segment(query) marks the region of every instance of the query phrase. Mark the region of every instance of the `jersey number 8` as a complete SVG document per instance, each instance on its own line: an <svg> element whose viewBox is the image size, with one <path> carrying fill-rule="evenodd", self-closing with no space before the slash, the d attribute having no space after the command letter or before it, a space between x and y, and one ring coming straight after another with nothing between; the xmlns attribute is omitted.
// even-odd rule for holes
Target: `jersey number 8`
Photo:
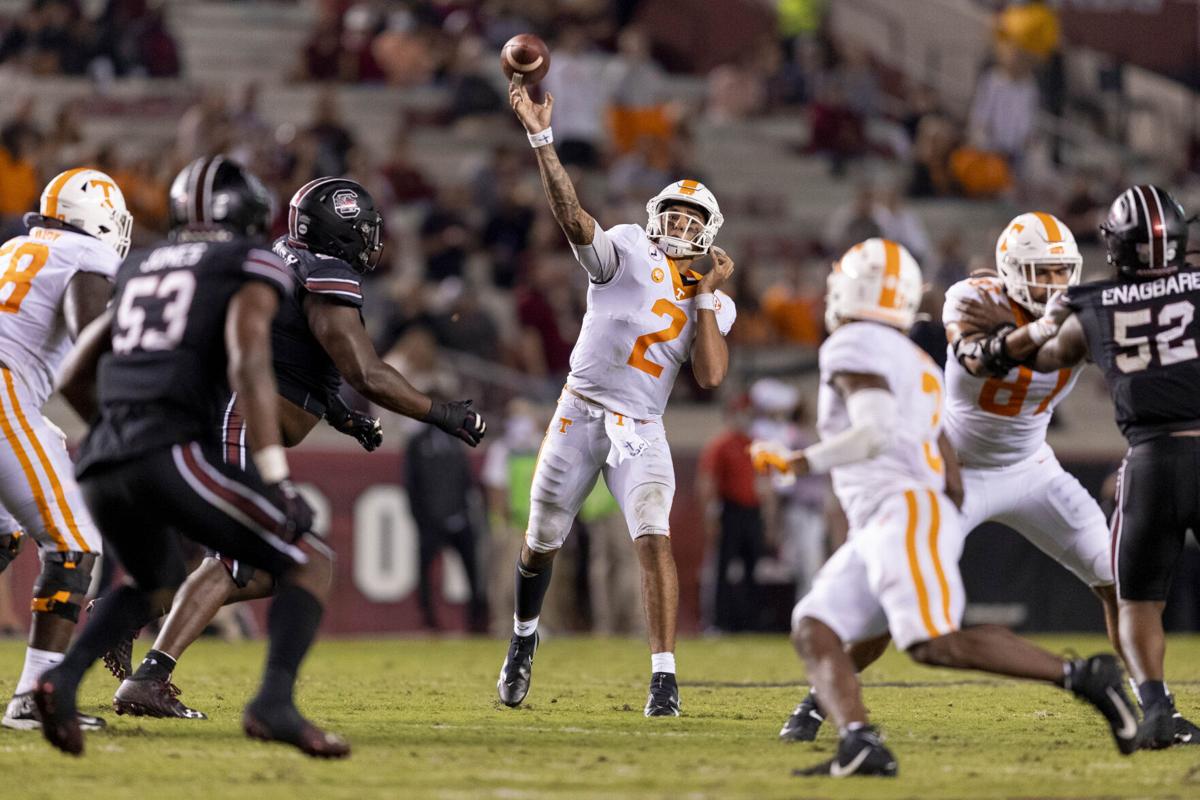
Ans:
<svg viewBox="0 0 1200 800"><path fill-rule="evenodd" d="M1129 329L1151 324L1153 310L1145 308L1134 311L1120 311L1113 314L1114 338L1118 346L1137 349L1132 353L1126 352L1115 357L1115 365L1126 374L1144 370L1151 366L1156 353L1159 365L1165 366L1195 359L1199 356L1195 338L1184 338L1195 317L1195 306L1187 301L1178 301L1164 305L1157 315L1157 324L1161 330L1154 334L1152 343L1150 334L1133 336Z"/></svg>
<svg viewBox="0 0 1200 800"><path fill-rule="evenodd" d="M160 275L140 276L130 280L123 291L116 317L116 331L112 341L114 353L127 354L135 350L150 351L172 350L179 344L186 329L188 313L196 289L196 280L193 273L186 271L174 271ZM160 319L147 324L148 307L159 307Z"/></svg>

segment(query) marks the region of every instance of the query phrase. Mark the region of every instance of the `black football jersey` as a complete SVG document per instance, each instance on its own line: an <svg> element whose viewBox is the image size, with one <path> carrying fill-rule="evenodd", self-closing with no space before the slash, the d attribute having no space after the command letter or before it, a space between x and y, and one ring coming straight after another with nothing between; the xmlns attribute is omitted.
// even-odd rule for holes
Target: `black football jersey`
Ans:
<svg viewBox="0 0 1200 800"><path fill-rule="evenodd" d="M1083 325L1091 358L1103 372L1115 405L1118 424L1131 446L1174 431L1200 428L1200 352L1197 341L1200 329L1196 314L1200 301L1200 269L1186 269L1170 276L1143 282L1106 281L1073 287L1066 298Z"/></svg>
<svg viewBox="0 0 1200 800"><path fill-rule="evenodd" d="M280 395L320 416L323 415L331 396L337 393L341 378L332 360L310 330L304 307L305 297L310 294L359 309L363 303L360 274L344 261L334 257L316 254L291 242L285 235L274 242L273 252L285 262L295 278L294 286L282 303L273 327L273 357Z"/></svg>
<svg viewBox="0 0 1200 800"><path fill-rule="evenodd" d="M224 403L229 394L225 325L227 307L232 297L248 281L262 281L276 288L285 298L291 295L294 282L291 272L276 255L246 239L225 241L170 242L128 258L117 274L112 304L111 351L101 357L97 378L100 413L81 449L77 470L81 476L94 465L122 461L172 444L200 440L215 440Z"/></svg>

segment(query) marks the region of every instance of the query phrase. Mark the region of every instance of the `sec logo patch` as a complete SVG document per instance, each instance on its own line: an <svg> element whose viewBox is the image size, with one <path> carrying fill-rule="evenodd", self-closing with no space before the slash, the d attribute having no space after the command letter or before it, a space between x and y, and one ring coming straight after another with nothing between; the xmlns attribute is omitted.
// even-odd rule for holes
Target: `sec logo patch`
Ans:
<svg viewBox="0 0 1200 800"><path fill-rule="evenodd" d="M657 261L662 259L663 255L661 251L655 246L652 244L648 250L648 253L651 259Z"/></svg>
<svg viewBox="0 0 1200 800"><path fill-rule="evenodd" d="M652 270L651 275L652 281L656 283L660 283L664 280L665 276L664 269L656 267Z"/></svg>

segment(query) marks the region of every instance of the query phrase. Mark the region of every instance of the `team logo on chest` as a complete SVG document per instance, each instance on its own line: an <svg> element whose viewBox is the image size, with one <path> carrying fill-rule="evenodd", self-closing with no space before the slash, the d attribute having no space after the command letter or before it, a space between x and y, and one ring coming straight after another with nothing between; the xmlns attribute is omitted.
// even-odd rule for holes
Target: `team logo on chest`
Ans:
<svg viewBox="0 0 1200 800"><path fill-rule="evenodd" d="M333 210L342 218L350 219L358 216L360 211L357 192L345 188L334 193L332 197L332 202Z"/></svg>

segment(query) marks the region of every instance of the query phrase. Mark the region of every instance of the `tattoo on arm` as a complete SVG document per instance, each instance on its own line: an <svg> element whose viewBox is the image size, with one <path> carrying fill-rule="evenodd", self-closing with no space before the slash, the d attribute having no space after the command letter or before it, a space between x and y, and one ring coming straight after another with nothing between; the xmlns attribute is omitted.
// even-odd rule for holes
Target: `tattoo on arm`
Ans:
<svg viewBox="0 0 1200 800"><path fill-rule="evenodd" d="M551 144L535 149L537 157L542 184L548 199L553 215L571 243L578 245L586 245L592 243L595 221L580 205L575 188L570 178Z"/></svg>

